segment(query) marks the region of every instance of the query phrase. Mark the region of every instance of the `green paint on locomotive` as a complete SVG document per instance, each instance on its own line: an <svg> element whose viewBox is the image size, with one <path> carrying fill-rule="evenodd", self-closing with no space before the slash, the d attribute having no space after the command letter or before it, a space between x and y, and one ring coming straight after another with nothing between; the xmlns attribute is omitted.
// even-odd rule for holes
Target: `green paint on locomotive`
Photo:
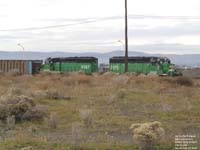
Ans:
<svg viewBox="0 0 200 150"><path fill-rule="evenodd" d="M176 74L175 70L172 70L171 67L171 63L169 59L168 58L152 57L129 57L128 60L128 72L130 73L143 74L147 75L148 74L165 75L176 75ZM110 59L110 71L116 73L122 74L125 73L125 68L124 57L114 57Z"/></svg>
<svg viewBox="0 0 200 150"><path fill-rule="evenodd" d="M58 72L62 73L73 72L83 72L87 74L91 74L98 71L98 59L93 57L70 57L66 58L49 58L46 60L44 65L43 65L41 70L43 71Z"/></svg>

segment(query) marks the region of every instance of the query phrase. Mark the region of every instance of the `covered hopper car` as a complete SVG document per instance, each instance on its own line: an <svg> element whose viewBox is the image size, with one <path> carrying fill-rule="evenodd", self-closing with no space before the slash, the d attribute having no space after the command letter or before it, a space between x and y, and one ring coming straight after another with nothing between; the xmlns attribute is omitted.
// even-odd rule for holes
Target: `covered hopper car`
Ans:
<svg viewBox="0 0 200 150"><path fill-rule="evenodd" d="M43 61L41 60L0 60L0 72L5 73L16 72L22 75L24 74L28 74L30 75L39 73L40 69L41 66Z"/></svg>
<svg viewBox="0 0 200 150"><path fill-rule="evenodd" d="M139 74L143 74L148 75L148 74L165 75L176 76L181 75L181 73L172 68L172 66L171 62L168 58L164 57L129 57L128 60L128 72L133 73ZM114 58L110 58L110 71L116 73L122 74L125 73L125 58L123 57L112 57Z"/></svg>
<svg viewBox="0 0 200 150"><path fill-rule="evenodd" d="M62 73L73 72L79 72L79 71L83 72L87 74L91 74L98 71L98 59L94 57L65 57L61 58L47 58L42 66L41 71L45 71L58 72Z"/></svg>

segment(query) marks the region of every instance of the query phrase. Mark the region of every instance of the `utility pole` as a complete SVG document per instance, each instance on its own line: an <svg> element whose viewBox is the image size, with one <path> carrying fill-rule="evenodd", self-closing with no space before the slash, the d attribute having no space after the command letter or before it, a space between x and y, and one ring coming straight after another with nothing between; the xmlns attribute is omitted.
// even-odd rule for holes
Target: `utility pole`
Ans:
<svg viewBox="0 0 200 150"><path fill-rule="evenodd" d="M127 4L127 0L125 0L125 72L128 72L128 11Z"/></svg>

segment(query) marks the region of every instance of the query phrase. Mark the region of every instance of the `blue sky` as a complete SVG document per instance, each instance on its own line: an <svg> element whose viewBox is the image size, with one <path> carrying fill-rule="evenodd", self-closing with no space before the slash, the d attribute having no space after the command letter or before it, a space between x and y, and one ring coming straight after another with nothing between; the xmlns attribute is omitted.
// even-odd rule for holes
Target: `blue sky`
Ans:
<svg viewBox="0 0 200 150"><path fill-rule="evenodd" d="M124 22L123 18L124 12L124 0L51 0L19 0L15 1L11 0L0 0L0 51L19 51L22 49L16 44L20 43L24 46L26 51L55 51L78 52L105 52L123 49L123 45L116 41L124 39ZM189 53L200 53L200 1L196 0L150 0L128 0L129 22L129 40L130 50L144 51L151 53L176 53L180 54ZM59 25L69 25L58 28L50 28L39 30L19 30L17 29L37 28L49 26L55 26ZM134 49L134 47L141 47L144 49ZM161 46L159 50L157 45L163 45L166 47ZM155 46L155 50L151 50L153 46ZM151 48L147 49L150 44ZM158 16L152 18L151 16Z"/></svg>

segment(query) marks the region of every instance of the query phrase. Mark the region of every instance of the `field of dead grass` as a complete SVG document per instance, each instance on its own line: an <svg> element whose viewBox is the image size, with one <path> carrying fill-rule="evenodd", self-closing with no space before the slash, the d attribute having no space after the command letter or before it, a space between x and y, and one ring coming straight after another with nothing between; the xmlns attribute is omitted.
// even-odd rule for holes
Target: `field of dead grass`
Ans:
<svg viewBox="0 0 200 150"><path fill-rule="evenodd" d="M193 134L199 137L200 129L200 80L185 78L155 77L124 75L117 75L113 74L97 75L90 76L77 74L41 74L34 76L0 76L0 106L5 104L8 96L16 97L25 96L31 99L36 107L40 108L37 112L32 110L32 106L29 110L29 104L25 104L20 101L14 102L13 105L16 111L10 111L0 122L0 150L21 150L24 148L36 150L56 150L79 149L107 149L111 150L120 149L131 150L138 149L132 138L132 133L129 128L131 124L138 123L143 123L157 121L161 122L165 131L165 138L157 143L156 149L174 149L174 141L175 135ZM10 125L8 121L5 117L9 117L17 114L18 116L26 114L29 112L29 119L17 119ZM5 107L0 107L0 113L11 109L4 110ZM35 116L40 118L34 118Z"/></svg>

